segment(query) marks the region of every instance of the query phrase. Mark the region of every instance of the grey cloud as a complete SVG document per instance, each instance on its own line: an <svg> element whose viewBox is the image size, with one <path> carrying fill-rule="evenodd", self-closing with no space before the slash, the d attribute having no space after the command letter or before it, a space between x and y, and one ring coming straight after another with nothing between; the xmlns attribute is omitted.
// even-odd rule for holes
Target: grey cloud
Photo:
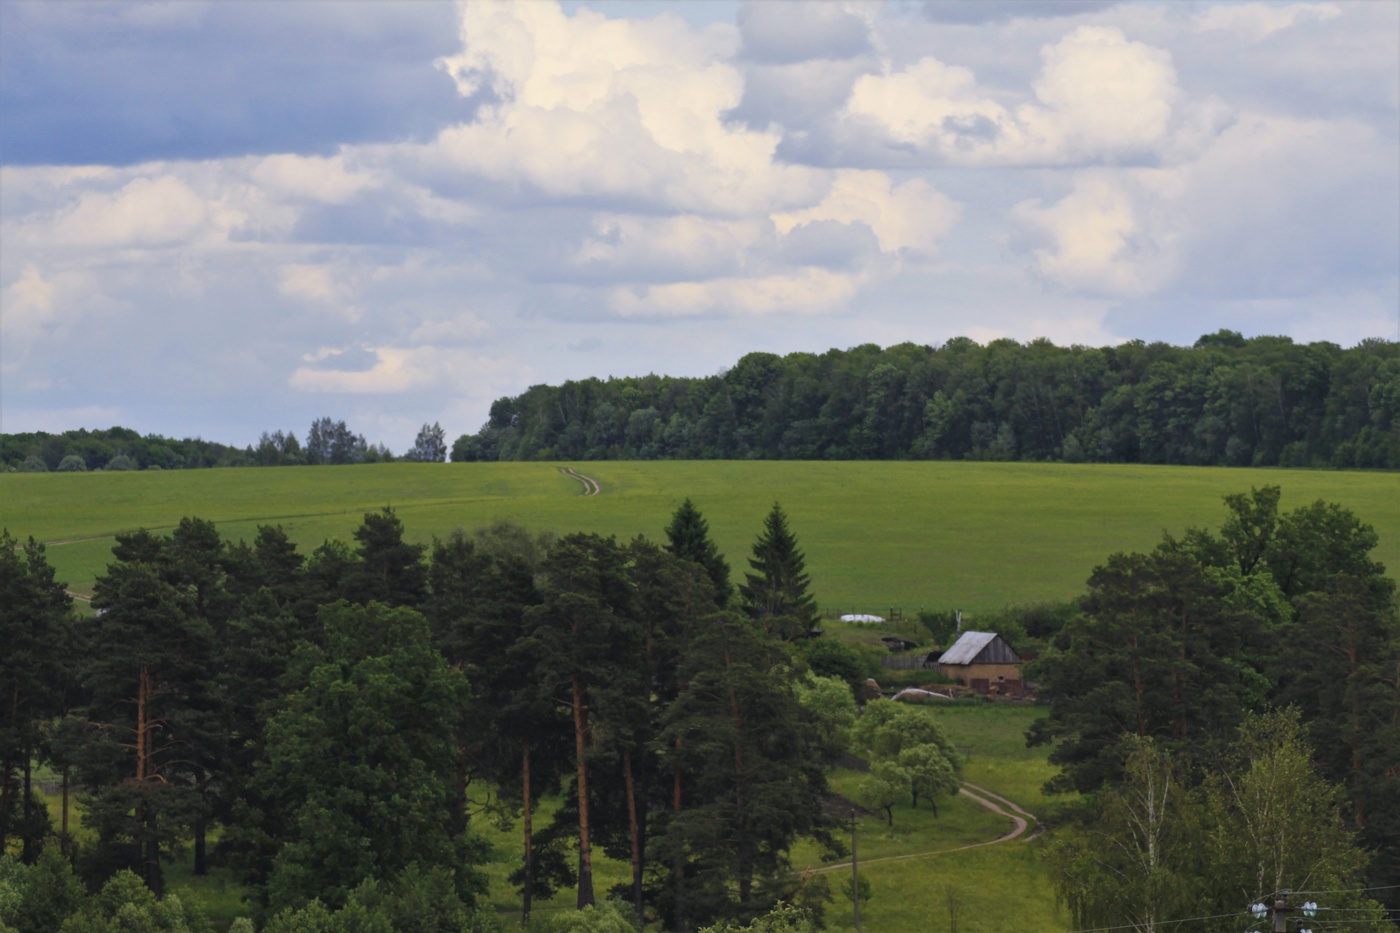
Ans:
<svg viewBox="0 0 1400 933"><path fill-rule="evenodd" d="M775 64L792 63L816 59L848 59L871 51L868 25L864 19L831 2L801 3L750 2L739 10L738 22L743 38L743 55L750 60Z"/></svg>
<svg viewBox="0 0 1400 933"><path fill-rule="evenodd" d="M277 152L332 153L340 144L429 137L442 123L471 116L476 102L461 100L449 78L432 67L433 59L457 49L456 11L448 4L368 2L346 3L242 3L18 2L7 0L0 7L0 110L6 115L1 159L8 164L127 164L160 159L198 159Z"/></svg>
<svg viewBox="0 0 1400 933"><path fill-rule="evenodd" d="M810 127L828 120L846 101L856 80L865 73L878 71L878 63L871 56L839 61L823 60L783 65L750 64L745 70L744 92L740 104L726 116L756 129L762 130L770 125L779 125L791 130Z"/></svg>
<svg viewBox="0 0 1400 933"><path fill-rule="evenodd" d="M800 224L781 239L781 258L794 265L818 266L837 271L845 271L857 268L870 258L879 253L879 242L870 227L865 224L849 224L828 220Z"/></svg>
<svg viewBox="0 0 1400 933"><path fill-rule="evenodd" d="M1072 16L1099 11L1116 5L1117 0L927 0L920 7L921 14L931 21L952 24L981 24L1023 18L1045 19Z"/></svg>

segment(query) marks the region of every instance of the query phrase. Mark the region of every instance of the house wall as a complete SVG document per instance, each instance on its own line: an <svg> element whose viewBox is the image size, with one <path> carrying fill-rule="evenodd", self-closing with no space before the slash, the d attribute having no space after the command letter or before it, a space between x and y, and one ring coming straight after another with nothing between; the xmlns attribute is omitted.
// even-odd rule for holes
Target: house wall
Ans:
<svg viewBox="0 0 1400 933"><path fill-rule="evenodd" d="M967 665L942 665L942 673L958 678L965 686L981 688L982 684L973 681L985 682L987 689L995 692L1020 694L1021 690L1021 665L1009 663L1001 664L989 664L976 663ZM997 691L998 684L1003 686Z"/></svg>

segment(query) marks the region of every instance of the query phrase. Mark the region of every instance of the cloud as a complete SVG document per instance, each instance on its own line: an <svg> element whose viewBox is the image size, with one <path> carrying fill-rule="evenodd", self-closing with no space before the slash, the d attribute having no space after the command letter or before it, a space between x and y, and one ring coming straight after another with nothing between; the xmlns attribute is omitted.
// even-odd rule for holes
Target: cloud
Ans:
<svg viewBox="0 0 1400 933"><path fill-rule="evenodd" d="M724 116L741 101L742 74L731 62L737 39L734 29L694 30L678 19L610 20L583 8L570 18L552 3L479 3L463 5L463 52L440 61L465 96L489 89L501 102L482 109L476 120L444 130L424 159L436 172L465 173L562 199L589 198L687 212L738 215L797 204L811 197L822 180L808 169L774 162L779 135L730 123Z"/></svg>
<svg viewBox="0 0 1400 933"><path fill-rule="evenodd" d="M1165 140L1179 91L1170 53L1129 39L1116 27L1079 26L1059 41L1041 48L1042 68L1033 85L1035 101L1009 107L978 87L973 71L926 56L903 69L857 79L845 110L852 136L871 128L893 148L951 165L1027 165L1125 161L1148 156Z"/></svg>
<svg viewBox="0 0 1400 933"><path fill-rule="evenodd" d="M156 160L206 159L281 152L332 154L340 145L431 137L439 126L468 112L449 81L426 65L435 57L452 51L456 13L449 4L360 1L352 3L139 3L123 0L89 3L5 0L0 38L0 111L4 112L3 160L8 164L87 164L130 165Z"/></svg>
<svg viewBox="0 0 1400 933"><path fill-rule="evenodd" d="M5 358L25 352L36 341L52 318L54 288L52 283L45 280L34 264L27 264L21 276L0 292L0 335L4 336Z"/></svg>
<svg viewBox="0 0 1400 933"><path fill-rule="evenodd" d="M511 382L530 371L513 358L493 358L459 348L417 347L412 348L383 346L364 348L375 360L369 368L356 370L303 366L294 371L288 381L290 387L311 393L360 395L418 392L432 389L455 391L472 397L493 396L503 382ZM321 362L341 356L338 352L316 361Z"/></svg>
<svg viewBox="0 0 1400 933"><path fill-rule="evenodd" d="M822 314L841 307L855 295L861 282L860 276L809 266L796 272L749 278L727 278L614 289L609 299L609 306L621 317L667 317L765 315L779 313Z"/></svg>
<svg viewBox="0 0 1400 933"><path fill-rule="evenodd" d="M108 398L136 428L243 441L329 413L407 445L423 420L474 429L492 398L537 381L639 372L712 373L750 350L816 350L865 342L940 342L958 333L1095 342L1138 336L1190 340L1217 325L1314 337L1384 331L1400 295L1400 94L1396 4L1158 4L978 3L974 6L856 3L738 6L535 1L524 4L6 4L0 40L0 108L7 114L0 196L0 386L8 423L28 412L69 412ZM62 165L23 165L41 151Z"/></svg>
<svg viewBox="0 0 1400 933"><path fill-rule="evenodd" d="M368 188L376 186L378 182L368 174L347 169L344 157L307 157L294 154L276 154L260 159L250 173L251 179L267 191L285 198L310 200L330 204L343 204Z"/></svg>
<svg viewBox="0 0 1400 933"><path fill-rule="evenodd" d="M773 256L776 244L775 230L765 217L735 220L688 214L663 217L601 213L594 216L592 233L579 243L570 257L570 266L586 275L615 280L619 277L645 281L730 275Z"/></svg>
<svg viewBox="0 0 1400 933"><path fill-rule="evenodd" d="M847 224L865 224L875 233L882 251L889 253L907 251L932 255L937 252L939 243L956 223L961 211L954 202L923 180L916 178L895 186L886 173L875 171L844 170L839 172L829 192L817 205L804 210L773 215L778 231L786 234L797 226L823 220L832 220Z"/></svg>
<svg viewBox="0 0 1400 933"><path fill-rule="evenodd" d="M487 335L491 330L490 323L471 311L462 311L444 317L427 319L415 327L409 335L409 341L416 344L454 344L467 342Z"/></svg>
<svg viewBox="0 0 1400 933"><path fill-rule="evenodd" d="M1032 243L1041 242L1032 249L1035 271L1059 285L1087 294L1136 295L1145 293L1160 284L1170 270L1170 254L1155 235L1166 235L1149 228L1141 216L1142 210L1129 186L1130 180L1100 171L1088 171L1077 174L1070 194L1048 206L1035 199L1016 205L1010 219L1020 224Z"/></svg>
<svg viewBox="0 0 1400 933"><path fill-rule="evenodd" d="M1341 7L1331 3L1297 3L1284 6L1264 3L1246 3L1246 4L1210 6L1195 13L1192 18L1193 27L1201 32L1218 31L1228 32L1247 41L1258 42L1278 32L1305 23L1317 23L1335 19L1341 15Z"/></svg>
<svg viewBox="0 0 1400 933"><path fill-rule="evenodd" d="M927 0L921 6L922 15L933 22L965 25L1001 22L1019 18L1057 18L1094 13L1114 6L1119 0Z"/></svg>
<svg viewBox="0 0 1400 933"><path fill-rule="evenodd" d="M60 241L74 245L113 247L130 246L149 247L174 245L186 241L204 226L208 215L204 201L179 179L169 175L136 178L112 194L91 193L81 196L76 205L57 221L55 232Z"/></svg>
<svg viewBox="0 0 1400 933"><path fill-rule="evenodd" d="M849 59L871 51L870 25L864 17L844 4L833 2L776 3L766 2L747 2L740 9L737 20L742 37L744 56L755 61L773 64L786 64L816 59L827 60Z"/></svg>

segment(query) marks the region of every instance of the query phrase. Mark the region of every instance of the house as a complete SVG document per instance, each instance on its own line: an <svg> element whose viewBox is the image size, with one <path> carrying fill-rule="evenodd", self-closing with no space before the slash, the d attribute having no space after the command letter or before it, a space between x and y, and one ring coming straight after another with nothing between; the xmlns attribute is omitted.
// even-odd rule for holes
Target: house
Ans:
<svg viewBox="0 0 1400 933"><path fill-rule="evenodd" d="M943 674L961 681L964 685L984 694L1019 696L1024 691L1021 676L1022 657L997 633L966 631L961 634L955 643L938 657L938 668Z"/></svg>

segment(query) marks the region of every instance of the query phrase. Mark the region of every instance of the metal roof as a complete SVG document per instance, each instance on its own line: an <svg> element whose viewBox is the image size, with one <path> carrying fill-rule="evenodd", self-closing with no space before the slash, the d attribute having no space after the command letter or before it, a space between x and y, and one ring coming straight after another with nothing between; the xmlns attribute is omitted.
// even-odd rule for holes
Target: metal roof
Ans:
<svg viewBox="0 0 1400 933"><path fill-rule="evenodd" d="M956 642L939 657L939 664L968 664L973 663L978 655L994 640L999 637L996 633L969 631L964 631Z"/></svg>

